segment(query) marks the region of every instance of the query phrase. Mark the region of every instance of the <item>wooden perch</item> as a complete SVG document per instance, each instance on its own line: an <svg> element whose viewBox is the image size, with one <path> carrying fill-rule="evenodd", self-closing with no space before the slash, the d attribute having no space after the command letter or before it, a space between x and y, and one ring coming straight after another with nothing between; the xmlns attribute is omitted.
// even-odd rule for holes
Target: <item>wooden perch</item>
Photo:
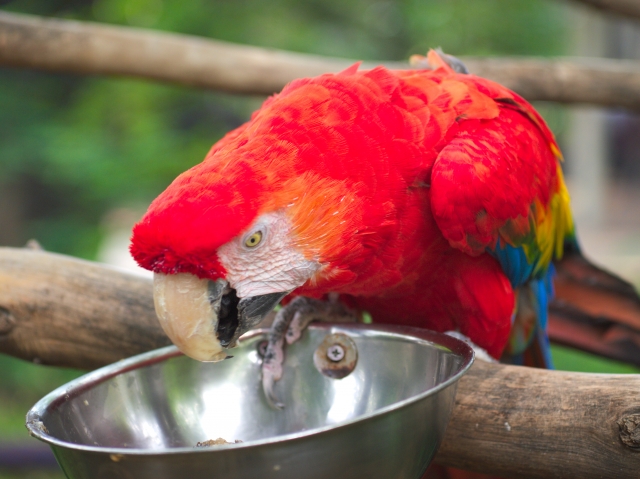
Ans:
<svg viewBox="0 0 640 479"><path fill-rule="evenodd" d="M31 249L0 248L0 352L38 363L84 369L92 369L171 343L159 326L154 309L152 294L152 283L150 279L127 274L100 264Z"/></svg>
<svg viewBox="0 0 640 479"><path fill-rule="evenodd" d="M640 19L640 2L637 0L572 0L575 2L584 4L595 8L604 12L608 12L637 19Z"/></svg>
<svg viewBox="0 0 640 479"><path fill-rule="evenodd" d="M574 373L490 364L478 361L460 382L454 410L441 447L436 457L436 462L445 465L510 478L638 478L640 474L640 375L617 375Z"/></svg>
<svg viewBox="0 0 640 479"><path fill-rule="evenodd" d="M139 29L0 12L0 66L27 68L69 73L128 76L238 93L267 95L280 90L288 82L296 78L340 71L356 60L323 57L234 44L197 37ZM472 73L498 81L531 101L540 100L568 103L587 103L640 110L640 63L629 61L594 59L573 59L463 58ZM408 64L384 62L390 68L409 68ZM364 62L363 67L370 68L377 63Z"/></svg>
<svg viewBox="0 0 640 479"><path fill-rule="evenodd" d="M352 64L352 60L327 58L269 49L239 45L192 36L132 28L0 12L0 65L6 66L83 74L116 75L136 77L238 93L268 95L280 90L288 82L297 77L312 76L343 69Z"/></svg>
<svg viewBox="0 0 640 479"><path fill-rule="evenodd" d="M531 101L551 101L563 103L589 103L602 106L617 107L640 110L640 63L634 61L588 58L538 59L532 58L487 58L483 59L463 58L471 73L491 79L506 86Z"/></svg>
<svg viewBox="0 0 640 479"><path fill-rule="evenodd" d="M436 460L440 464L513 478L637 478L640 470L640 376L584 374L538 370L477 362L460 382L452 418ZM155 319L150 281L98 264L40 251L0 247L0 352L43 363L86 368L92 368L169 343Z"/></svg>

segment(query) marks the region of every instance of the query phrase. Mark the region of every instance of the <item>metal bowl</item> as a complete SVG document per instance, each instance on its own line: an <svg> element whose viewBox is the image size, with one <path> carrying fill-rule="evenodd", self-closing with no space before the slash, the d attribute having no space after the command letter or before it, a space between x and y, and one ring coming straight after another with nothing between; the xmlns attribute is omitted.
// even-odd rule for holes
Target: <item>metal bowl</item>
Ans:
<svg viewBox="0 0 640 479"><path fill-rule="evenodd" d="M320 324L312 325L299 342L288 348L283 378L275 388L286 406L281 410L271 408L264 398L260 382L261 346L268 331L259 329L245 334L234 351L234 358L216 363L200 363L183 356L173 347L160 349L109 365L62 386L39 401L27 414L27 427L32 435L49 444L68 479L253 478L337 479L344 478L419 478L427 467L441 441L453 404L458 380L473 362L473 352L465 343L451 337L415 328L384 326ZM316 363L331 334L352 339L358 360L351 362L338 380ZM202 447L196 444L219 438L242 443Z"/></svg>

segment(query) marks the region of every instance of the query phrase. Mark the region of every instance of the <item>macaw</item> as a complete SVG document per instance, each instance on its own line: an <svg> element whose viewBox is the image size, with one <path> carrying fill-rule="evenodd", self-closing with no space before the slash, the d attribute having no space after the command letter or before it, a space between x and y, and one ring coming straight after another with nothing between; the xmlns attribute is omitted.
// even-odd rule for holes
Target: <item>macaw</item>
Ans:
<svg viewBox="0 0 640 479"><path fill-rule="evenodd" d="M563 179L560 150L547 124L527 101L499 84L464 72L460 62L435 50L417 61L428 68L394 71L381 66L363 72L357 64L339 73L295 80L264 102L247 123L227 134L211 148L204 161L177 177L153 202L133 231L130 252L141 266L154 272L155 307L165 332L185 354L199 360L222 360L241 334L259 323L282 299L289 302L276 317L263 372L266 396L277 406L273 385L279 378L286 332L295 338L311 316L334 317L369 312L374 322L409 325L440 331L456 331L494 358L521 353L532 341L541 345L542 359L549 364L545 327L554 261L562 258L565 247L577 248L567 189Z"/></svg>

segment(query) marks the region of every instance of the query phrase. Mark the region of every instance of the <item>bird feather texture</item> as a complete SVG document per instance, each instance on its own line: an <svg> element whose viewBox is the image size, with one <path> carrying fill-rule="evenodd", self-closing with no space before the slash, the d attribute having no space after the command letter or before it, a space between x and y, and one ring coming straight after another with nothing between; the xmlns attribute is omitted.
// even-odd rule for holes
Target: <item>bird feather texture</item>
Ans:
<svg viewBox="0 0 640 479"><path fill-rule="evenodd" d="M560 166L561 157L554 137L540 116L523 98L494 82L471 75L457 74L432 51L429 58L438 67L434 70L393 71L380 67L361 72L356 65L342 72L292 81L282 92L267 99L249 121L216 143L203 162L179 176L154 202L134 229L131 253L143 267L163 273L187 272L213 280L226 274L216 254L217 248L244 232L259 214L283 210L291 221L293 242L306 258L320 262L320 270L292 294L319 298L335 291L351 307L369 311L375 321L413 325L441 331L457 329L497 358L506 347L517 304L518 290L532 281L545 281L552 260L562 257L563 242L574 234L568 196Z"/></svg>

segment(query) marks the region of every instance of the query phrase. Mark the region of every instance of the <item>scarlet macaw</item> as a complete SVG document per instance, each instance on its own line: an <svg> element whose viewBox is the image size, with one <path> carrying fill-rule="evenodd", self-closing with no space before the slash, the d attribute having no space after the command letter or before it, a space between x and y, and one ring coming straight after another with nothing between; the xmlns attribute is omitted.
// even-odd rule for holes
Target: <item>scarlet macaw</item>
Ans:
<svg viewBox="0 0 640 479"><path fill-rule="evenodd" d="M200 360L221 359L241 334L256 324L284 298L305 297L280 310L265 362L265 391L273 402L273 383L279 376L284 331L292 318L296 324L318 314L345 314L345 307L370 313L374 322L403 324L441 331L458 331L495 358L500 358L508 345L511 353L519 353L536 337L544 350L546 313L551 291L552 261L561 258L566 244L576 248L569 198L560 166L561 155L550 129L530 104L513 92L489 80L455 71L459 63L432 50L427 58L431 69L391 71L383 67L361 72L356 65L340 73L296 80L266 101L250 120L214 145L203 162L180 175L153 203L133 231L131 253L140 265L154 272L156 308L166 333L185 354ZM326 303L316 301L331 296L340 300Z"/></svg>

